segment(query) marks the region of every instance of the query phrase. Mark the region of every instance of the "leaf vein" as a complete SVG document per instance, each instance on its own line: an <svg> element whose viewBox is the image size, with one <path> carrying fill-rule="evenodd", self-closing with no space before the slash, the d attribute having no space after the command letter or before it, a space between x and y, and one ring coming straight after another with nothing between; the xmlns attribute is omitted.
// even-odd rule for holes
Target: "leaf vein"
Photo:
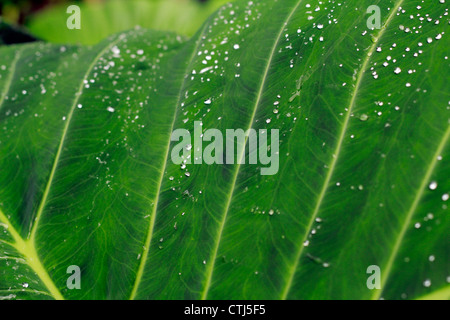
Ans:
<svg viewBox="0 0 450 320"><path fill-rule="evenodd" d="M283 300L287 299L289 293L293 283L294 277L299 266L301 257L303 253L304 248L303 244L306 240L313 226L315 220L321 207L330 183L332 177L334 173L336 165L340 155L342 146L349 122L356 100L364 74L367 69L370 59L385 31L400 7L404 0L399 0L392 10L385 23L375 40L369 48L366 56L357 75L355 87L352 93L347 113L334 151L332 157L328 172L327 173L314 209L305 232L299 242L299 248L295 257L294 262L290 268L287 282L283 291L282 290L281 299Z"/></svg>
<svg viewBox="0 0 450 320"><path fill-rule="evenodd" d="M147 234L144 245L144 249L138 269L129 300L134 300L136 297L138 288L142 278L150 248L152 238L155 225L159 199L161 192L162 181L164 176L169 156L171 140L169 137L165 153L165 158L163 162L163 169L162 167L157 188L157 193L153 203L154 203ZM185 71L185 76L180 87L174 112L174 114L171 126L170 135L173 130L177 116L177 109L181 101L183 90L186 85L186 81L188 77L188 71L192 65L202 39L206 30L209 25L206 22L199 35L199 37L193 50Z"/></svg>

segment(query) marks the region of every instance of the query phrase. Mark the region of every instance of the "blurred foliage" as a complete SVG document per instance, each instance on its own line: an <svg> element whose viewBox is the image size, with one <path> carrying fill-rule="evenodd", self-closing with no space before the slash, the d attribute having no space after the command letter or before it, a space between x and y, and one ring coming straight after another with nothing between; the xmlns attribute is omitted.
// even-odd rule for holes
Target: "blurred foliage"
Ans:
<svg viewBox="0 0 450 320"><path fill-rule="evenodd" d="M174 31L187 36L192 36L211 13L230 0L81 0L77 1L55 0L41 0L35 1L19 0L15 1L7 0L0 0L1 15L5 21L18 24L24 24L33 35L50 42L63 43L95 44L109 35L118 32L131 29L137 26L159 30ZM69 30L66 26L66 21L69 16L66 12L67 7L72 4L80 5L81 12L81 30Z"/></svg>
<svg viewBox="0 0 450 320"><path fill-rule="evenodd" d="M79 3L83 1L85 2L102 1L100 0L75 0L71 1L65 0L0 0L0 14L5 22L16 24L25 24L28 19L32 15L36 12L40 11L55 5L60 5L66 3Z"/></svg>
<svg viewBox="0 0 450 320"><path fill-rule="evenodd" d="M0 46L5 45L22 43L31 42L38 40L21 27L11 25L3 21L0 16Z"/></svg>

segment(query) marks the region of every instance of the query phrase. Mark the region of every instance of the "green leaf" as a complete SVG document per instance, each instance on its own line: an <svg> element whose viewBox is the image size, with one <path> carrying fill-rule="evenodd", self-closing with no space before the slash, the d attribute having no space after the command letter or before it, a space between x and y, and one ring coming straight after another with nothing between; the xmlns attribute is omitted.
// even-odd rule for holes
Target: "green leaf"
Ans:
<svg viewBox="0 0 450 320"><path fill-rule="evenodd" d="M448 268L448 195L450 190L449 163L448 10L440 1L399 0L328 2L292 0L268 1L240 1L226 6L210 17L190 41L171 33L143 30L135 30L110 37L94 47L62 46L40 43L0 48L0 94L0 290L2 298L33 299L59 298L78 299L449 299ZM171 161L171 132L182 127L193 133L195 121L202 121L203 133L208 129L279 129L279 172L274 175L261 175L262 164L176 165ZM367 30L367 6L380 5L383 27L379 30ZM81 289L67 289L67 268L73 264L81 268ZM375 264L381 271L381 289L368 289L368 269Z"/></svg>
<svg viewBox="0 0 450 320"><path fill-rule="evenodd" d="M201 4L196 0L111 0L103 2L82 3L76 4L80 7L81 29L67 29L66 22L70 15L66 12L68 5L54 6L31 17L28 24L31 31L45 40L56 43L89 44L97 44L106 37L118 32L129 30L137 26L159 30L174 31L187 36L192 36L208 17L211 13L230 0L210 0L205 4Z"/></svg>

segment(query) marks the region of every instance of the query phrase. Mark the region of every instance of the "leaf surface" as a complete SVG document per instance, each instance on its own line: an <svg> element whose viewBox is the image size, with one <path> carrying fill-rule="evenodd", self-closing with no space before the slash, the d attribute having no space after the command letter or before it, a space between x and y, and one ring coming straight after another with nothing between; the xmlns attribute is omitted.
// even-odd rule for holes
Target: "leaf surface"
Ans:
<svg viewBox="0 0 450 320"><path fill-rule="evenodd" d="M113 36L93 47L61 46L40 43L0 48L0 77L0 233L0 288L3 298L130 299L384 299L449 298L448 271L448 248L449 136L448 8L437 1L424 3L415 0L323 2L321 1L240 1L225 6L215 13L190 40L165 32L135 30ZM194 121L201 121L203 131L209 129L280 130L279 171L274 175L260 175L261 164L177 165L171 161L171 133L176 129L194 130ZM368 31L366 8L375 3L381 7L383 29ZM66 285L68 266L81 267L81 290L69 290ZM381 289L369 290L367 267L374 265L381 267Z"/></svg>

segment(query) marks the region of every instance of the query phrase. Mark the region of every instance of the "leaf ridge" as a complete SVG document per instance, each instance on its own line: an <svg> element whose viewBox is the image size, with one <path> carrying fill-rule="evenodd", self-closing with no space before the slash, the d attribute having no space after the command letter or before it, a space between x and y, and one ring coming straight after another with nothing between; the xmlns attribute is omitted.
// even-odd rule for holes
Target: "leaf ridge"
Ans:
<svg viewBox="0 0 450 320"><path fill-rule="evenodd" d="M35 238L38 225L43 212L54 176L61 153L62 149L72 116L77 103L83 91L84 79L85 81L95 65L103 54L124 38L123 34L115 40L108 44L105 48L100 51L89 66L77 92L69 113L58 148L52 167L50 175L34 221L28 239L24 239L14 227L4 213L0 209L0 221L2 221L8 225L8 230L15 242L13 245L25 258L28 264L35 272L48 289L52 296L56 299L63 300L64 298L59 290L56 286L43 265L40 259L35 246ZM16 62L19 59L17 54L15 60Z"/></svg>
<svg viewBox="0 0 450 320"><path fill-rule="evenodd" d="M206 300L211 284L215 262L227 217L235 189L237 178L239 173L241 160L245 154L245 148L248 140L248 136L246 136L243 146L241 150L241 154L236 158L239 159L233 177L232 184L224 213L221 221L218 235L213 254L207 267L206 283L201 295L202 300ZM270 67L272 63L276 48L280 41L283 31L300 5L303 0L299 0L290 12L281 27L270 53L262 79L259 88L252 115L248 126L248 130L252 128L257 109L258 109L268 75Z"/></svg>
<svg viewBox="0 0 450 320"><path fill-rule="evenodd" d="M149 227L144 245L144 249L139 266L134 284L131 293L129 300L134 300L136 297L137 291L142 278L143 272L144 271L153 235L154 226L155 226L157 212L159 199L161 192L162 181L164 176L169 156L171 140L169 137L168 142L166 147L165 158L163 162L163 167L161 171L157 188L158 190L156 196L154 200L154 204L150 220ZM183 90L185 88L187 77L188 76L187 72L191 67L200 44L206 30L209 25L206 22L200 33L196 44L193 50L190 58L186 68L186 74L182 82L178 95L170 132L172 132L175 124L177 113L177 109L180 104Z"/></svg>
<svg viewBox="0 0 450 320"><path fill-rule="evenodd" d="M15 248L18 252L22 254L26 261L26 263L36 274L47 288L49 291L49 295L58 300L64 300L64 298L48 274L46 270L43 266L40 260L36 250L34 244L30 242L23 239L3 212L0 209L0 220L7 225L7 229L9 233L12 237L16 243L10 245Z"/></svg>
<svg viewBox="0 0 450 320"><path fill-rule="evenodd" d="M370 47L358 73L355 86L351 96L349 105L344 122L339 135L337 144L332 157L328 172L327 173L311 217L309 221L305 232L299 242L299 247L294 262L289 271L289 276L281 296L282 301L286 299L292 286L295 274L299 266L301 257L305 246L303 245L312 229L314 222L322 205L327 190L334 172L341 150L343 142L348 126L351 114L355 104L357 95L364 75L366 71L371 57L375 50L387 27L399 9L404 0L399 0L391 12L381 30L375 40Z"/></svg>
<svg viewBox="0 0 450 320"><path fill-rule="evenodd" d="M12 62L12 66L10 69L6 83L6 85L0 97L0 109L2 108L3 104L4 101L10 89L11 84L14 76L17 63L20 58L23 48L16 52L15 56Z"/></svg>
<svg viewBox="0 0 450 320"><path fill-rule="evenodd" d="M450 298L450 285L446 285L440 289L435 290L425 295L419 297L414 300L449 300Z"/></svg>
<svg viewBox="0 0 450 320"><path fill-rule="evenodd" d="M66 137L72 118L75 109L80 97L83 92L84 84L95 65L104 54L124 38L124 34L121 34L118 38L111 42L101 50L99 52L88 67L86 72L75 95L75 98L69 111L63 131L62 137L61 137L52 167L49 178L46 185L43 196L39 205L37 213L30 231L29 238L31 242L34 242L37 230L37 227L42 216L43 210L44 209L58 164Z"/></svg>
<svg viewBox="0 0 450 320"><path fill-rule="evenodd" d="M417 190L416 195L412 203L410 208L407 213L406 218L399 233L397 237L392 251L387 262L386 266L383 270L383 275L381 281L381 289L375 291L372 299L378 300L383 292L386 283L389 278L393 265L394 261L397 256L403 240L410 224L413 216L423 195L427 185L436 166L438 161L438 157L444 149L447 143L450 136L450 126L448 126L446 131L443 136L436 150L431 159L431 161L424 176L418 189Z"/></svg>

